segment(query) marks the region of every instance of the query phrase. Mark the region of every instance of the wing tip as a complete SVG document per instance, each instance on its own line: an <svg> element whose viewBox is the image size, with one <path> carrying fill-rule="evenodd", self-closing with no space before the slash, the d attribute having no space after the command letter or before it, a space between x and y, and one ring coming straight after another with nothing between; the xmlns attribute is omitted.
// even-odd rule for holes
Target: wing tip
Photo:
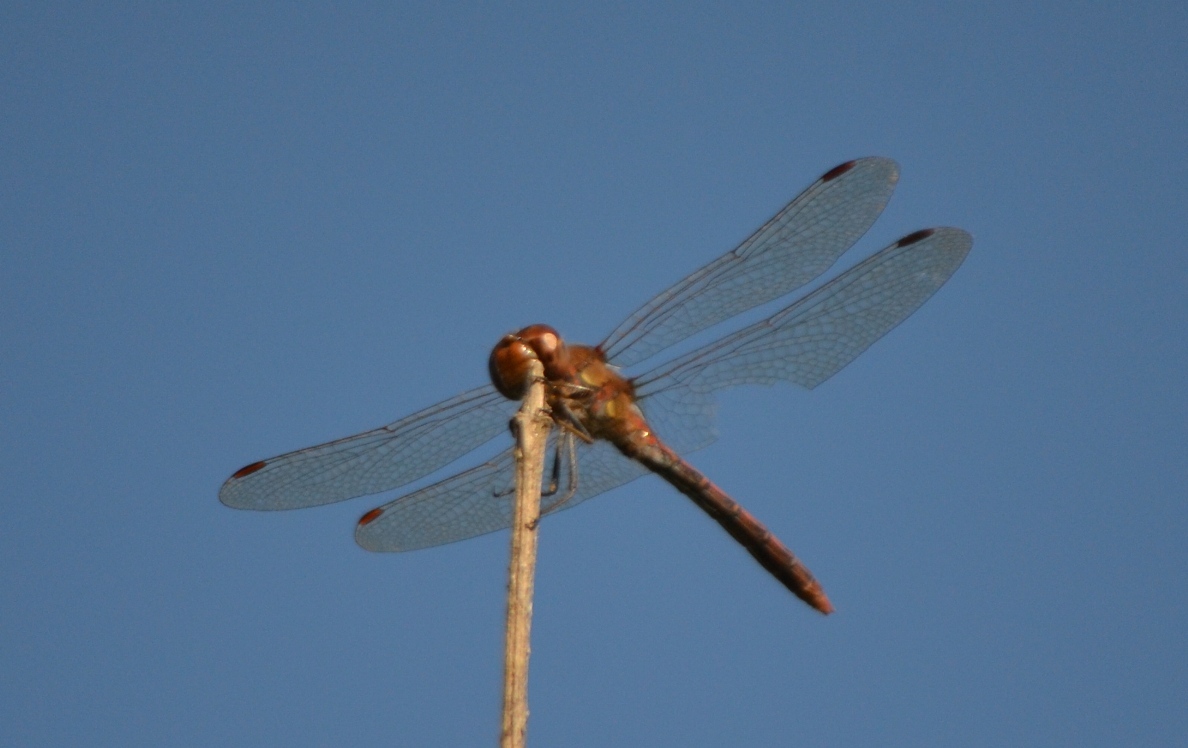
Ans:
<svg viewBox="0 0 1188 748"><path fill-rule="evenodd" d="M850 160L834 167L820 177L820 181L825 182L831 181L853 169L857 164L858 160Z"/></svg>
<svg viewBox="0 0 1188 748"><path fill-rule="evenodd" d="M241 480L258 472L267 465L269 461L258 461L246 465L233 473L220 487L218 495L219 501L230 508L241 509L255 509L260 508L248 502L243 501L244 495L239 489Z"/></svg>
<svg viewBox="0 0 1188 748"><path fill-rule="evenodd" d="M936 228L929 228L916 231L903 237L896 242L895 246L900 248L905 247L923 240L935 234Z"/></svg>
<svg viewBox="0 0 1188 748"><path fill-rule="evenodd" d="M385 513L385 507L381 506L372 509L363 514L356 523L354 535L355 543L368 552L380 552L392 550L377 543L376 527L368 527Z"/></svg>
<svg viewBox="0 0 1188 748"><path fill-rule="evenodd" d="M358 529L364 527L380 517L384 513L384 509L380 507L371 510L367 512L358 520L357 525Z"/></svg>
<svg viewBox="0 0 1188 748"><path fill-rule="evenodd" d="M893 246L897 248L907 247L935 236L934 243L942 243L947 246L967 252L973 246L973 236L967 231L960 228L944 226L923 229L907 234L895 242Z"/></svg>
<svg viewBox="0 0 1188 748"><path fill-rule="evenodd" d="M879 156L871 156L850 160L839 164L823 174L818 181L822 183L828 183L848 173L861 166L870 169L881 169L886 172L885 179L891 185L897 184L899 176L899 166L893 159Z"/></svg>
<svg viewBox="0 0 1188 748"><path fill-rule="evenodd" d="M233 473L228 482L240 479L256 472L265 467L267 463L266 461L257 461L243 467Z"/></svg>

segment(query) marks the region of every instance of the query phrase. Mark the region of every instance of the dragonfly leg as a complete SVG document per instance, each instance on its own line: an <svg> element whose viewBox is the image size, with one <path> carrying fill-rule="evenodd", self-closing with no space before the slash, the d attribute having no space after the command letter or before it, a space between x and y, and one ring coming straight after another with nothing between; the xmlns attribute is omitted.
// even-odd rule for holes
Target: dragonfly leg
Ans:
<svg viewBox="0 0 1188 748"><path fill-rule="evenodd" d="M576 443L572 435L566 434L563 438L565 443L568 471L567 489L563 496L542 509L542 514L551 512L561 509L576 494L579 479L577 465ZM560 452L562 446L559 440L554 469L554 481L559 482L559 473L558 475Z"/></svg>
<svg viewBox="0 0 1188 748"><path fill-rule="evenodd" d="M553 497L558 491L560 483L562 441L571 442L570 452L572 449L572 437L565 439L569 432L565 432L562 437L559 437L555 446L549 482L547 488L542 489L541 497ZM493 495L498 498L514 494L514 487L502 490L496 490ZM518 422L513 419L512 424L513 434L518 426ZM574 459L572 455L568 458L572 470Z"/></svg>
<svg viewBox="0 0 1188 748"><path fill-rule="evenodd" d="M561 444L561 439L558 439L554 451L550 482L547 489L542 491L542 497L550 497L556 494L559 487L560 480Z"/></svg>
<svg viewBox="0 0 1188 748"><path fill-rule="evenodd" d="M557 401L553 405L554 422L562 429L581 439L588 444L593 444L594 439L578 417L564 401Z"/></svg>

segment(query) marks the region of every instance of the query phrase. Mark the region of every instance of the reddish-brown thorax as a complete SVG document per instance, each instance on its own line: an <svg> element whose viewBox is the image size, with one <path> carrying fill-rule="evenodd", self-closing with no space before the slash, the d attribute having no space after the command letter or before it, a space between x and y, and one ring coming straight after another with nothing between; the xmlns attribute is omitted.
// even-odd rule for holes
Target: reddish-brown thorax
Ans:
<svg viewBox="0 0 1188 748"><path fill-rule="evenodd" d="M606 362L604 354L598 348L580 345L566 345L555 329L538 323L506 336L494 347L489 360L490 377L497 390L510 399L521 399L529 387L529 364L534 359L541 362L548 387L547 399L555 417L560 413L571 414L589 435L619 444L625 439L649 438L653 435L636 403L633 384Z"/></svg>

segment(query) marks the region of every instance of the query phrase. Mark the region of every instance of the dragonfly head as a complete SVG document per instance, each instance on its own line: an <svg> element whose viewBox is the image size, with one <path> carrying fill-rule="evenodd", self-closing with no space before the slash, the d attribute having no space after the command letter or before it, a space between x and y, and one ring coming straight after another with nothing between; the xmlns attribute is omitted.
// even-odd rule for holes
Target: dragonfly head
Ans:
<svg viewBox="0 0 1188 748"><path fill-rule="evenodd" d="M522 398L531 384L529 370L532 361L537 360L541 362L547 379L568 381L574 377L574 368L566 347L556 330L547 325L535 324L504 336L494 348L489 359L489 371L492 382L499 392L510 399L518 400Z"/></svg>

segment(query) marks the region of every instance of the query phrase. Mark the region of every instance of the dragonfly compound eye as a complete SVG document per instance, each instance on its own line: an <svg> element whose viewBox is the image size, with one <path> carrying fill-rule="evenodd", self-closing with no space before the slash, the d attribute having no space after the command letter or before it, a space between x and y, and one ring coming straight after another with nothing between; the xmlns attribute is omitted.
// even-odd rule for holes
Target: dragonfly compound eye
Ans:
<svg viewBox="0 0 1188 748"><path fill-rule="evenodd" d="M517 400L523 397L531 383L529 379L529 367L532 361L537 360L537 354L516 335L508 334L496 345L489 358L489 372L492 383L501 394L510 399Z"/></svg>

